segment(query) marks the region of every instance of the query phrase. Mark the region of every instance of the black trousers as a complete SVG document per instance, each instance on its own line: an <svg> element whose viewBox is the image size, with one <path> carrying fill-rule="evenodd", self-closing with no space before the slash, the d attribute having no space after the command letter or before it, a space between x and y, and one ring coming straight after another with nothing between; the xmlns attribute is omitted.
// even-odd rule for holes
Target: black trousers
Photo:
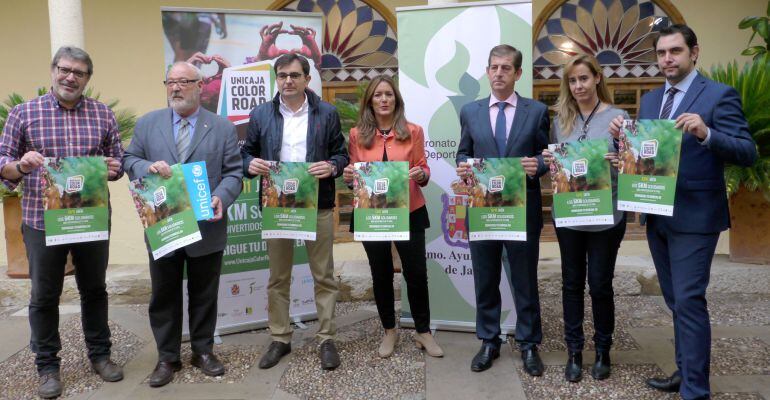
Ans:
<svg viewBox="0 0 770 400"><path fill-rule="evenodd" d="M218 292L223 252L221 251L198 257L189 257L182 248L169 255L153 261L150 254L150 271L152 283L152 294L149 306L149 317L159 356L159 361L173 362L180 361L183 315L183 275L186 263L188 286L188 309L191 347L193 352L198 354L211 353L213 349L213 337L216 325Z"/></svg>
<svg viewBox="0 0 770 400"><path fill-rule="evenodd" d="M424 230L410 231L410 241L362 241L363 245L368 257L373 280L373 290L378 311L384 329L394 329L396 324L393 283L394 272L391 249L391 243L395 243L396 248L402 263L402 273L406 283L408 299L411 313L415 323L415 328L418 333L430 332L430 318L427 276L425 234Z"/></svg>
<svg viewBox="0 0 770 400"><path fill-rule="evenodd" d="M569 350L575 352L583 351L585 339L583 329L584 313L584 294L586 278L587 277L592 305L593 319L595 331L593 339L597 350L610 351L615 322L614 310L614 293L612 284L617 254L626 229L626 218L613 227L603 231L591 232L579 231L567 228L556 228L562 262L562 294L565 340Z"/></svg>
<svg viewBox="0 0 770 400"><path fill-rule="evenodd" d="M57 354L61 349L61 342L58 329L59 323L59 302L62 291L67 256L71 251L75 268L75 277L81 301L81 321L90 360L94 362L109 358L111 345L108 323L108 298L106 290L105 278L109 252L109 240L51 246L46 246L44 231L34 229L26 225L21 226L28 259L31 283L31 294L29 306L29 320L31 331L30 349L36 354L35 362L39 374L60 370L60 359Z"/></svg>

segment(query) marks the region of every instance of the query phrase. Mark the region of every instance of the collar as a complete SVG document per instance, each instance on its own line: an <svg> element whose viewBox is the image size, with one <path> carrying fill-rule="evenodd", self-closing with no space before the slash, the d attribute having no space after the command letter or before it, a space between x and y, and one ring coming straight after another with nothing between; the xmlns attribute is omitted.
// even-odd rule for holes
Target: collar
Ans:
<svg viewBox="0 0 770 400"><path fill-rule="evenodd" d="M192 129L194 129L199 116L201 107L199 105L195 112L186 118ZM172 117L173 125L176 126L180 121L184 117L181 117L172 107Z"/></svg>
<svg viewBox="0 0 770 400"><path fill-rule="evenodd" d="M61 105L58 99L53 92L53 88L51 87L45 96L47 96L52 105L56 108L59 108L65 110L76 110L81 108L84 102L85 96L81 95L79 100L73 108L71 109L64 107Z"/></svg>
<svg viewBox="0 0 770 400"><path fill-rule="evenodd" d="M674 87L683 93L686 93L689 88L698 74L698 70L694 68L685 78L675 85L671 85L667 80L664 88L664 94L668 92L669 88Z"/></svg>
<svg viewBox="0 0 770 400"><path fill-rule="evenodd" d="M302 112L308 109L309 105L309 102L307 93L304 93L304 99L303 103L299 109L295 112L284 102L282 97L279 92L279 104L281 109L291 114L297 114Z"/></svg>
<svg viewBox="0 0 770 400"><path fill-rule="evenodd" d="M515 108L517 105L517 100L518 98L516 92L514 91L507 99L503 100L498 99L493 95L495 94L490 94L489 103L489 108L490 108L497 105L496 104L502 101L506 102L507 104L512 106Z"/></svg>

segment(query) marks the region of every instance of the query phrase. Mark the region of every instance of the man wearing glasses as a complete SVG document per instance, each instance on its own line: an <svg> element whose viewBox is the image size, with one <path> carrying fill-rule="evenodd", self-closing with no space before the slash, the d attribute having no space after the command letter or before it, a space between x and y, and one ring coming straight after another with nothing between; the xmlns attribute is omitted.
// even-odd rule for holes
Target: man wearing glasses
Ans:
<svg viewBox="0 0 770 400"><path fill-rule="evenodd" d="M36 354L35 363L40 376L39 395L44 398L54 398L61 395L63 388L59 374L60 368L59 304L68 252L72 254L77 284L80 295L82 325L92 368L105 381L113 382L123 379L122 368L110 360L111 344L108 323L108 302L105 280L109 251L109 240L46 246L43 198L41 179L45 157L102 156L107 164L109 180L118 180L123 174L121 162L123 155L118 128L114 114L107 106L82 94L93 72L93 62L87 52L75 47L62 47L56 53L51 64L51 89L49 93L13 108L8 115L3 134L0 138L0 174L5 185L13 190L23 180L22 210L23 214L22 231L27 253L31 283L29 318L31 333L30 348Z"/></svg>
<svg viewBox="0 0 770 400"><path fill-rule="evenodd" d="M169 383L181 368L181 347L183 312L183 283L185 268L188 284L190 341L192 352L191 364L209 376L219 376L225 373L225 367L213 352L213 337L216 325L218 290L223 254L227 238L227 220L225 212L240 193L242 185L241 158L238 148L236 130L231 122L201 107L200 98L203 85L201 71L189 62L177 62L168 70L165 83L169 107L151 112L137 120L133 137L122 164L132 180L156 173L167 178L171 175L170 164L205 161L211 195L211 205L214 215L211 219L197 222L203 240L188 245L158 259L154 259L150 253L150 268L152 291L149 307L149 317L158 352L159 360L149 380L149 386L160 387Z"/></svg>
<svg viewBox="0 0 770 400"><path fill-rule="evenodd" d="M349 160L336 108L308 89L310 66L306 58L292 53L280 56L274 64L279 92L272 101L256 107L251 113L245 143L242 148L244 176L252 177L269 174L267 160L312 163L308 171L319 180L319 191L316 241L305 241L315 288L315 300L320 326L317 335L320 343L319 356L323 370L331 370L339 367L340 361L334 342L336 328L333 320L338 288L333 275L334 264L332 256L333 234L333 213L335 190L334 179L341 175ZM273 341L260 360L259 367L265 369L275 366L283 356L290 352L292 332L289 315L290 290L294 240L284 239L267 239L270 274L268 285L268 321Z"/></svg>

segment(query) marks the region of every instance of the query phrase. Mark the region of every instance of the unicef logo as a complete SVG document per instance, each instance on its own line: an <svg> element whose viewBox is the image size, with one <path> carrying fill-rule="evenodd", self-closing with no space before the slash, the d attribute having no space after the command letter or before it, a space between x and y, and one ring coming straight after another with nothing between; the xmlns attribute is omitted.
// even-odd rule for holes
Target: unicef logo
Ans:
<svg viewBox="0 0 770 400"><path fill-rule="evenodd" d="M192 172L195 177L199 177L202 175L203 171L201 166L199 165L194 165L192 169Z"/></svg>

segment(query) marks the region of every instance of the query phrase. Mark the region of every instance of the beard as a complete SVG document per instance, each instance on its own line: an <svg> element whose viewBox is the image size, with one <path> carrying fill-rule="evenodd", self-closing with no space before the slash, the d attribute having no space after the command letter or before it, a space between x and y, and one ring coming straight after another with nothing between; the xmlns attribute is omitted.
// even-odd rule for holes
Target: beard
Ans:
<svg viewBox="0 0 770 400"><path fill-rule="evenodd" d="M70 102L74 101L80 98L82 91L82 87L75 85L69 84L66 82L61 81L57 81L53 88L56 93L58 97L65 101ZM64 88L69 88L75 91L69 91Z"/></svg>
<svg viewBox="0 0 770 400"><path fill-rule="evenodd" d="M185 97L178 91L172 93L168 98L168 102L171 107L179 114L184 114L188 112L193 111L199 106L200 102L200 91L193 91L189 96ZM182 96L180 97L176 97L174 96Z"/></svg>

